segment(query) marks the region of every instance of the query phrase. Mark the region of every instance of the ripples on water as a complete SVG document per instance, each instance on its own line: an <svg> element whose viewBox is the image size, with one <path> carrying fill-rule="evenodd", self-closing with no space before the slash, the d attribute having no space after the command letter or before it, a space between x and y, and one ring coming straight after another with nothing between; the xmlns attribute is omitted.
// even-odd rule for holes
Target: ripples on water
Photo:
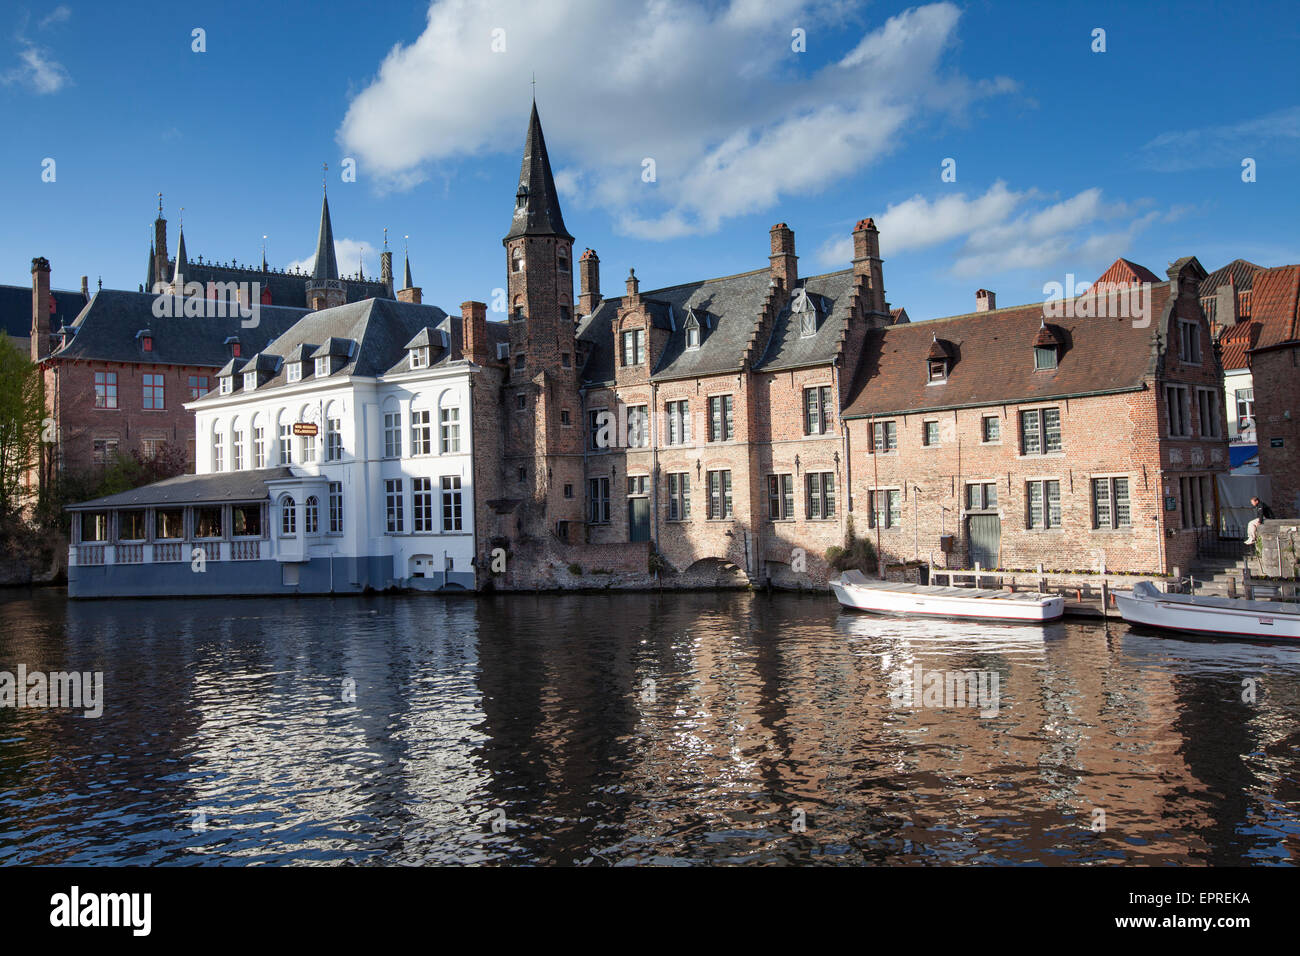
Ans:
<svg viewBox="0 0 1300 956"><path fill-rule="evenodd" d="M65 602L58 591L0 597L0 670L101 670L105 676L105 711L99 720L66 712L0 709L0 864L648 863L1294 863L1300 844L1297 784L1300 651L1288 647L1168 639L1075 622L1040 628L907 621L842 613L830 598L741 594L529 596L442 600L425 596L286 600ZM996 670L1002 694L996 718L970 708L898 707L889 697L923 671ZM1245 678L1257 680L1257 702L1241 701ZM1094 808L1105 811L1105 832L1093 832Z"/></svg>

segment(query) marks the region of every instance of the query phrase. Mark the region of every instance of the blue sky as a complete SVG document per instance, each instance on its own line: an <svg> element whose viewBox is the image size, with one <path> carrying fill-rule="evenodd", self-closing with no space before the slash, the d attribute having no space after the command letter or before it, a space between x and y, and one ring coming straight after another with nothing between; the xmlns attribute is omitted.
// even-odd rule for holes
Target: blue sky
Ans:
<svg viewBox="0 0 1300 956"><path fill-rule="evenodd" d="M266 235L273 266L309 260L315 246L323 162L329 162L330 200L342 271L376 273L385 226L399 258L408 234L415 279L428 301L454 311L463 299L489 300L506 275L501 239L509 224L533 77L569 232L601 255L605 294L617 294L631 265L647 289L766 266L769 226L783 220L794 228L803 276L846 267L851 225L869 215L880 225L888 299L917 319L972 310L977 287L996 290L1000 306L1039 300L1045 282L1093 278L1120 255L1161 273L1172 259L1194 253L1211 270L1239 256L1267 266L1300 261L1300 85L1294 53L1300 43L1300 15L1287 3L1196 4L862 4L846 0L658 0L365 4L263 3L9 4L0 39L0 112L7 135L0 156L0 282L27 285L33 255L51 259L55 287L74 287L82 273L112 289L143 283L156 193L163 192L172 254L181 206L190 256L252 263ZM357 182L338 179L345 157L356 160ZM1256 160L1256 182L1241 181L1246 157ZM956 181L941 180L943 160L955 159ZM194 28L205 30L206 52L192 51ZM55 160L55 182L41 181L46 158ZM1105 29L1105 52L1092 52L1096 28ZM645 159L654 159L655 181L644 182ZM795 52L794 30L803 30L805 52Z"/></svg>

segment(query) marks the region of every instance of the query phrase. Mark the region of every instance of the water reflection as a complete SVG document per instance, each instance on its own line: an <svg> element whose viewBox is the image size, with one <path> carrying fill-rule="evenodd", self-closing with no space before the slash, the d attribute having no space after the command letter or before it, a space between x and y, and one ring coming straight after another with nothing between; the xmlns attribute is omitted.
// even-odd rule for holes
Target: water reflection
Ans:
<svg viewBox="0 0 1300 956"><path fill-rule="evenodd" d="M57 593L13 593L0 600L0 668L104 670L107 706L99 721L63 712L0 709L0 863L153 863L522 862L598 864L721 862L770 863L1293 863L1297 853L1297 725L1300 658L1294 648L1175 640L1071 622L1040 628L933 621L924 623L841 613L830 599L746 594L526 596L457 600L393 597L216 602L134 601L66 604ZM996 675L996 717L971 706L929 706L899 698L919 673Z"/></svg>

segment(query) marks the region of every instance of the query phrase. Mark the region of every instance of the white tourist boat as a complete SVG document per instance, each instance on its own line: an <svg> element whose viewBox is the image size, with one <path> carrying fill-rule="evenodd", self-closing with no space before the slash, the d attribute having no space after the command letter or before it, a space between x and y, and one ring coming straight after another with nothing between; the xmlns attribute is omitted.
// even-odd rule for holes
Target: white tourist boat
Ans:
<svg viewBox="0 0 1300 956"><path fill-rule="evenodd" d="M1124 620L1130 623L1177 631L1202 634L1300 640L1300 604L1165 593L1159 590L1153 582L1143 581L1135 585L1131 593L1115 592L1116 603Z"/></svg>
<svg viewBox="0 0 1300 956"><path fill-rule="evenodd" d="M874 613L1019 622L1047 622L1062 618L1065 598L1040 593L924 585L869 579L859 571L849 570L831 582L831 588L841 604L848 608Z"/></svg>

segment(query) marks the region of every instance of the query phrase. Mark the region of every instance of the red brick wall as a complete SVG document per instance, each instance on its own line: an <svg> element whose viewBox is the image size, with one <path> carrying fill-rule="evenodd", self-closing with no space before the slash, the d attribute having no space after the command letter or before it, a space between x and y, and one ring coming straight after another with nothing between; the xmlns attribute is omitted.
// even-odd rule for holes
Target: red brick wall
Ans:
<svg viewBox="0 0 1300 956"><path fill-rule="evenodd" d="M1300 348L1294 346L1251 354L1251 363L1255 393L1255 405L1261 474L1269 477L1271 482L1270 505L1278 517L1293 517L1300 514ZM1282 448L1272 448L1272 440L1281 440Z"/></svg>
<svg viewBox="0 0 1300 956"><path fill-rule="evenodd" d="M45 372L47 393L55 407L55 416L58 420L63 466L68 471L79 471L93 467L93 444L96 439L117 440L119 456L129 456L134 450L144 454L144 440L149 439L162 440L181 447L187 455L189 472L193 471L194 416L182 406L191 399L188 384L189 375L206 375L211 386L216 386L216 369L180 366L60 361L47 364ZM94 372L115 372L117 376L118 400L116 409L95 408ZM146 410L143 406L143 375L162 374L164 381L164 410Z"/></svg>

